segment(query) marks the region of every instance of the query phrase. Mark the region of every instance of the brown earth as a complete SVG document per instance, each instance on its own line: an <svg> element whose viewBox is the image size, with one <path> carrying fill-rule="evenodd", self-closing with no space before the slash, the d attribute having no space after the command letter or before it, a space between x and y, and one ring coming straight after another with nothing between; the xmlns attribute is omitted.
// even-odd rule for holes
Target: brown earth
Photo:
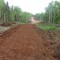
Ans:
<svg viewBox="0 0 60 60"><path fill-rule="evenodd" d="M50 49L52 49L52 55L56 60L60 60L60 30L49 30L51 31L47 31L45 34L45 38L48 38L46 40L48 41L50 45Z"/></svg>
<svg viewBox="0 0 60 60"><path fill-rule="evenodd" d="M53 54L53 50L50 48L50 44L48 40L47 42L47 39L45 35L45 32L41 30L38 29L35 25L29 24L23 24L25 25L20 25L15 27L11 29L6 31L3 33L2 34L0 37L0 60L55 60L57 59L53 56L52 52Z"/></svg>
<svg viewBox="0 0 60 60"><path fill-rule="evenodd" d="M9 22L5 22L1 24L0 23L1 26L6 27L11 26L11 23Z"/></svg>

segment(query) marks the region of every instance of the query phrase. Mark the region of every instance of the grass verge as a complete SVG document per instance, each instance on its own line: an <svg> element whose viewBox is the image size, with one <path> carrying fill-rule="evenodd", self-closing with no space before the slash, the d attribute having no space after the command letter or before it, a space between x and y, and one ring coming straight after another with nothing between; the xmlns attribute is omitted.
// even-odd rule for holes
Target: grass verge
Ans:
<svg viewBox="0 0 60 60"><path fill-rule="evenodd" d="M37 27L43 30L60 30L60 27L56 27L55 25L49 24L38 24Z"/></svg>

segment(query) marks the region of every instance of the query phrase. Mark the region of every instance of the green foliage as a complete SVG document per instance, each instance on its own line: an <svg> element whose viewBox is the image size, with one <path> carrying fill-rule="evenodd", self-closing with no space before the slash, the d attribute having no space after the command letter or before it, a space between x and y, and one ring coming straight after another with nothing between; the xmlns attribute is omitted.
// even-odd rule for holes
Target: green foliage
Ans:
<svg viewBox="0 0 60 60"><path fill-rule="evenodd" d="M20 22L25 23L29 21L31 17L31 14L27 12L24 12L21 10L22 9L17 6L12 6L10 7L8 3L9 2L5 3L4 0L0 0L0 23L7 22Z"/></svg>
<svg viewBox="0 0 60 60"><path fill-rule="evenodd" d="M45 10L46 10L45 13L39 13L35 15L35 19L36 18L40 20L42 20L46 23L58 24L59 23L60 25L60 2L58 1L53 1L51 2L50 2L48 6L47 6Z"/></svg>
<svg viewBox="0 0 60 60"><path fill-rule="evenodd" d="M16 21L14 19L14 14L15 16L14 12L14 8L15 7L11 6L10 11L10 21L12 22Z"/></svg>
<svg viewBox="0 0 60 60"><path fill-rule="evenodd" d="M20 8L17 6L15 6L13 10L14 12L14 20L17 22L19 22L21 13L22 13L21 8Z"/></svg>
<svg viewBox="0 0 60 60"><path fill-rule="evenodd" d="M0 0L0 11L1 9L2 8L4 4L4 0Z"/></svg>
<svg viewBox="0 0 60 60"><path fill-rule="evenodd" d="M10 28L8 27L4 27L0 26L0 32L3 31L7 30L8 29Z"/></svg>
<svg viewBox="0 0 60 60"><path fill-rule="evenodd" d="M40 24L38 25L37 25L40 29L45 30L60 30L60 27L56 27L55 25L49 24Z"/></svg>
<svg viewBox="0 0 60 60"><path fill-rule="evenodd" d="M10 8L8 4L8 1L4 6L4 12L3 10L4 18L4 22L7 21L5 22L9 22L10 18Z"/></svg>
<svg viewBox="0 0 60 60"><path fill-rule="evenodd" d="M25 23L29 22L31 18L31 14L26 12L23 12L21 15L21 22Z"/></svg>
<svg viewBox="0 0 60 60"><path fill-rule="evenodd" d="M36 13L38 14L34 14L36 15L34 16L36 20L40 20L41 18L40 19L41 15L40 13Z"/></svg>
<svg viewBox="0 0 60 60"><path fill-rule="evenodd" d="M45 13L38 13L34 15L34 18L37 20L43 20L44 14Z"/></svg>
<svg viewBox="0 0 60 60"><path fill-rule="evenodd" d="M4 0L0 0L0 23L1 21L3 17L2 18L3 12Z"/></svg>
<svg viewBox="0 0 60 60"><path fill-rule="evenodd" d="M44 30L48 30L56 28L55 27L55 26L48 24L50 25L42 24L37 25L40 26L38 27Z"/></svg>

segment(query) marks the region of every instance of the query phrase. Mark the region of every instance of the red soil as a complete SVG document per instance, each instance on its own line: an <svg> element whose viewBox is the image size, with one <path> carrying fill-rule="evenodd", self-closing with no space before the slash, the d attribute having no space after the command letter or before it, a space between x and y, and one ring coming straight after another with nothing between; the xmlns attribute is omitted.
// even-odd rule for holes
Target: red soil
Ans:
<svg viewBox="0 0 60 60"><path fill-rule="evenodd" d="M52 55L52 51L49 47L50 45L46 39L44 35L46 33L44 32L43 31L38 29L35 25L27 24L23 25L20 25L5 32L0 36L0 60L55 60L53 56Z"/></svg>

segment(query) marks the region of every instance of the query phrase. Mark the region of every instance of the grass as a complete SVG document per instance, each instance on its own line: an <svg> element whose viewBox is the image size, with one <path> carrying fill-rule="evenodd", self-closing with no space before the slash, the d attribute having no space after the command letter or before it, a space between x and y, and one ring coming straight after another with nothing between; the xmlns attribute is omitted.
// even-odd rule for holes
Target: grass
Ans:
<svg viewBox="0 0 60 60"><path fill-rule="evenodd" d="M0 27L0 31L4 30L5 28L4 27Z"/></svg>
<svg viewBox="0 0 60 60"><path fill-rule="evenodd" d="M0 26L0 31L4 31L8 29L10 28L8 27L4 27Z"/></svg>
<svg viewBox="0 0 60 60"><path fill-rule="evenodd" d="M40 24L36 25L39 26L37 27L43 30L60 30L60 27L57 27L51 24Z"/></svg>

